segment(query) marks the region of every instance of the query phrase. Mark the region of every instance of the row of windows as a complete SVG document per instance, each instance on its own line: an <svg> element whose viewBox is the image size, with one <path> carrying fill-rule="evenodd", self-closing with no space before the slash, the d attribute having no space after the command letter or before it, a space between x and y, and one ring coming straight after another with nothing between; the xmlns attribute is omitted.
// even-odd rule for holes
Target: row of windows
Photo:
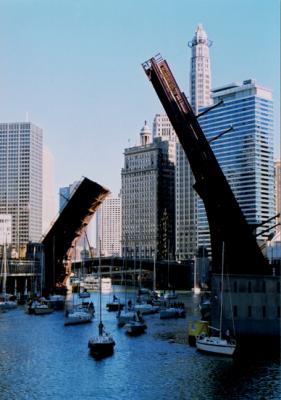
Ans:
<svg viewBox="0 0 281 400"><path fill-rule="evenodd" d="M264 305L263 305L260 310L260 314L262 317L263 318L267 318L267 307ZM233 307L233 314L234 318L238 318L239 317L238 312L238 307L239 306L235 305ZM250 319L253 315L253 310L252 306L248 306L247 311L247 315ZM280 306L278 306L276 310L276 317L279 318L280 318Z"/></svg>

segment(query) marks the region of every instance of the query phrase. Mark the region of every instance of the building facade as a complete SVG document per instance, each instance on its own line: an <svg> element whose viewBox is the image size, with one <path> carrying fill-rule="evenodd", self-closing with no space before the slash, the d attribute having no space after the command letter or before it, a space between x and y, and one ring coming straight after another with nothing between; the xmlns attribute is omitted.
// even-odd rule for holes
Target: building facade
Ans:
<svg viewBox="0 0 281 400"><path fill-rule="evenodd" d="M107 257L110 256L121 256L121 196L115 197L110 196L104 200L98 209L96 213L96 241L97 253Z"/></svg>
<svg viewBox="0 0 281 400"><path fill-rule="evenodd" d="M65 206L76 189L79 185L80 181L74 181L73 183L65 187L60 188L59 191L59 211L60 213Z"/></svg>
<svg viewBox="0 0 281 400"><path fill-rule="evenodd" d="M276 160L275 163L275 204L276 208L275 209L275 213L276 215L279 214L278 218L277 216L276 224L280 223L277 225L276 229L280 234L281 228L280 224L281 222L281 164L280 160Z"/></svg>
<svg viewBox="0 0 281 400"><path fill-rule="evenodd" d="M54 183L54 159L53 155L50 150L46 145L43 145L43 205L42 214L43 212L42 219L42 230L43 236L47 232L55 218L58 210L57 211Z"/></svg>
<svg viewBox="0 0 281 400"><path fill-rule="evenodd" d="M11 215L12 221L12 229L11 242L19 254L25 251L25 246L29 241L36 242L40 241L42 233L42 170L43 134L42 129L30 122L16 122L14 123L0 123L0 214L6 214Z"/></svg>
<svg viewBox="0 0 281 400"><path fill-rule="evenodd" d="M192 258L196 253L198 244L197 235L197 205L198 197L193 188L194 182L193 174L186 156L180 144L178 142L176 148L176 259L181 260ZM194 37L188 44L191 49L190 88L190 102L195 114L197 114L200 107L212 105L212 100L210 95L211 83L211 73L209 49L211 43L208 39L207 35L201 23L196 28Z"/></svg>
<svg viewBox="0 0 281 400"><path fill-rule="evenodd" d="M125 149L124 154L124 167L121 174L122 230L121 238L122 250L122 255L129 258L143 259L144 258L150 259L156 257L159 259L173 258L174 248L174 165L169 159L169 145L168 141L162 141L161 138L152 138L151 132L146 122L140 133L140 145L130 148Z"/></svg>
<svg viewBox="0 0 281 400"><path fill-rule="evenodd" d="M271 91L256 84L254 80L244 80L243 85L235 84L227 85L212 91L212 97L216 105L221 99L225 103L213 109L200 118L199 122L207 138L211 143L211 147L249 224L255 229L255 226L267 220L275 215L274 186L273 137L273 107ZM203 202L198 200L198 239L199 245L209 245L210 241L208 224ZM269 233L265 230L273 224L269 222L256 229L257 238L266 241ZM231 125L234 129L215 140L216 136L228 129Z"/></svg>

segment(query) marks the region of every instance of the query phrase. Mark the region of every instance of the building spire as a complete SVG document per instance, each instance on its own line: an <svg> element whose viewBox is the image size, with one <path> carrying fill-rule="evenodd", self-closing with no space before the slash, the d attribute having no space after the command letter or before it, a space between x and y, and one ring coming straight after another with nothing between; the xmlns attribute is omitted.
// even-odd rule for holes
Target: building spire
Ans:
<svg viewBox="0 0 281 400"><path fill-rule="evenodd" d="M212 105L210 94L211 88L211 73L210 62L209 47L213 44L208 38L207 34L203 27L203 23L199 23L197 27L192 41L188 42L188 46L191 48L192 54L191 60L190 83L190 94L191 104L195 113L197 114L200 107Z"/></svg>
<svg viewBox="0 0 281 400"><path fill-rule="evenodd" d="M144 121L144 125L140 132L140 139L141 145L146 145L150 143L151 143L151 132L146 120Z"/></svg>

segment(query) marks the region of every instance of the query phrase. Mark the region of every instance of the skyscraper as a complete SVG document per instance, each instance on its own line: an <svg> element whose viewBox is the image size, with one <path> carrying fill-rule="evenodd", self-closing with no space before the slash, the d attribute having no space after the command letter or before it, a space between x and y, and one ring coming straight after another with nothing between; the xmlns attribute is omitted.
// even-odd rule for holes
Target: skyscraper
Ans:
<svg viewBox="0 0 281 400"><path fill-rule="evenodd" d="M169 142L160 140L162 138L154 138L152 142L151 132L146 122L140 133L140 145L125 149L124 156L124 167L121 174L122 222L122 254L128 257L140 259L141 258L152 258L156 256L163 259L167 259L168 253L173 255L174 249L174 165L169 159Z"/></svg>
<svg viewBox="0 0 281 400"><path fill-rule="evenodd" d="M16 122L14 123L0 123L0 214L6 214L11 215L12 221L12 233L11 242L18 252L30 241L37 242L41 239L42 231L42 144L43 134L42 129L30 122Z"/></svg>
<svg viewBox="0 0 281 400"><path fill-rule="evenodd" d="M177 142L176 149L176 257L180 260L192 257L196 252L198 244L197 239L197 205L198 197L193 188L194 178L188 161L180 144ZM190 93L191 105L196 115L200 107L207 106L212 104L212 100L210 96L211 80L211 74L209 50L211 43L208 39L207 35L201 23L196 28L194 37L188 44L192 51L190 75Z"/></svg>
<svg viewBox="0 0 281 400"><path fill-rule="evenodd" d="M176 143L178 142L178 138L168 117L166 114L156 114L153 123L153 138L160 137L164 140L168 141L169 145L169 160L175 164L176 160Z"/></svg>
<svg viewBox="0 0 281 400"><path fill-rule="evenodd" d="M42 213L43 211L42 220L42 230L43 236L50 227L51 222L53 221L57 213L56 200L54 185L54 158L49 148L45 145L43 145L43 206Z"/></svg>
<svg viewBox="0 0 281 400"><path fill-rule="evenodd" d="M212 140L211 145L215 155L249 224L255 229L255 225L259 224L275 215L274 188L273 134L273 107L271 91L256 84L254 80L249 79L244 81L242 85L234 83L212 90L212 97L216 105L221 99L225 103L213 109L200 118L200 124L208 140ZM198 237L199 245L209 245L209 230L204 208L201 199L198 203ZM257 238L266 240L269 233L266 229L273 224L268 223L256 229ZM217 136L232 125L234 130L214 140Z"/></svg>
<svg viewBox="0 0 281 400"><path fill-rule="evenodd" d="M80 182L78 181L74 181L73 183L65 187L61 187L59 190L59 211L61 212L78 186Z"/></svg>
<svg viewBox="0 0 281 400"><path fill-rule="evenodd" d="M276 223L281 222L281 164L280 159L275 161L275 201L276 207L275 211L276 215L279 214L279 217L277 217ZM281 228L279 224L276 229L279 233L281 230Z"/></svg>
<svg viewBox="0 0 281 400"><path fill-rule="evenodd" d="M120 196L116 197L108 196L104 201L97 210L96 215L96 238L97 254L99 254L101 245L101 254L105 256L121 256L121 200Z"/></svg>

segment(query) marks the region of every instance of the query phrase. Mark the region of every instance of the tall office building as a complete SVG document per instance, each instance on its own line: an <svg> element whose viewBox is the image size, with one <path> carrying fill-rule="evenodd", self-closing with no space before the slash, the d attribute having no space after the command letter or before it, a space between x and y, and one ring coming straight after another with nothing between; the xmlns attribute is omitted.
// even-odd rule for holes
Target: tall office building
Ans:
<svg viewBox="0 0 281 400"><path fill-rule="evenodd" d="M247 220L253 227L274 216L275 212L274 189L273 131L273 107L271 91L256 84L254 80L245 80L241 86L234 83L219 88L212 91L212 97L215 104L222 100L224 104L213 109L200 118L200 124L208 140L213 139L232 125L234 130L212 141L211 146L218 161ZM198 239L200 245L209 245L209 231L205 211L201 200L199 200L198 209ZM272 221L256 229L257 238L266 240L269 232L265 229L272 225ZM262 230L266 233L261 234Z"/></svg>
<svg viewBox="0 0 281 400"><path fill-rule="evenodd" d="M61 212L67 203L68 202L78 186L79 186L80 182L81 181L74 181L73 183L65 187L60 188L59 191L59 212Z"/></svg>
<svg viewBox="0 0 281 400"><path fill-rule="evenodd" d="M176 257L180 260L191 258L196 253L198 244L197 235L197 205L198 197L193 188L194 182L194 177L187 159L181 145L178 143L176 146ZM200 23L196 29L194 37L188 44L192 51L190 75L190 102L195 114L197 114L200 107L211 105L212 101L210 94L211 82L211 74L209 48L211 44L203 27Z"/></svg>
<svg viewBox="0 0 281 400"><path fill-rule="evenodd" d="M176 143L178 143L178 138L168 117L166 114L156 114L153 123L153 130L152 132L153 138L160 137L164 140L168 141L169 145L169 160L175 164L176 162Z"/></svg>
<svg viewBox="0 0 281 400"><path fill-rule="evenodd" d="M160 137L152 139L150 130L146 122L140 133L140 145L125 149L124 154L124 167L121 174L122 228L121 240L122 246L122 254L126 257L136 258L136 259L157 257L163 259L167 259L169 252L169 257L172 257L174 250L174 165L169 159L169 145L168 141L162 141Z"/></svg>
<svg viewBox="0 0 281 400"><path fill-rule="evenodd" d="M54 185L54 158L49 148L45 145L43 145L43 206L42 213L43 211L42 220L42 231L43 235L46 234L55 218L57 213L56 199Z"/></svg>
<svg viewBox="0 0 281 400"><path fill-rule="evenodd" d="M99 207L96 213L96 240L97 254L101 253L104 256L121 256L121 196L116 197L108 196Z"/></svg>
<svg viewBox="0 0 281 400"><path fill-rule="evenodd" d="M12 244L19 253L29 241L37 242L41 239L42 231L42 144L43 134L42 129L30 122L17 122L13 123L0 123L0 214L6 214L11 215L12 221L12 233L11 240Z"/></svg>
<svg viewBox="0 0 281 400"><path fill-rule="evenodd" d="M279 218L278 216L277 219L276 223L281 222L281 164L280 160L276 160L275 163L275 205L276 203L275 213L276 215L279 214ZM279 224L276 229L279 233L281 231L281 227Z"/></svg>

